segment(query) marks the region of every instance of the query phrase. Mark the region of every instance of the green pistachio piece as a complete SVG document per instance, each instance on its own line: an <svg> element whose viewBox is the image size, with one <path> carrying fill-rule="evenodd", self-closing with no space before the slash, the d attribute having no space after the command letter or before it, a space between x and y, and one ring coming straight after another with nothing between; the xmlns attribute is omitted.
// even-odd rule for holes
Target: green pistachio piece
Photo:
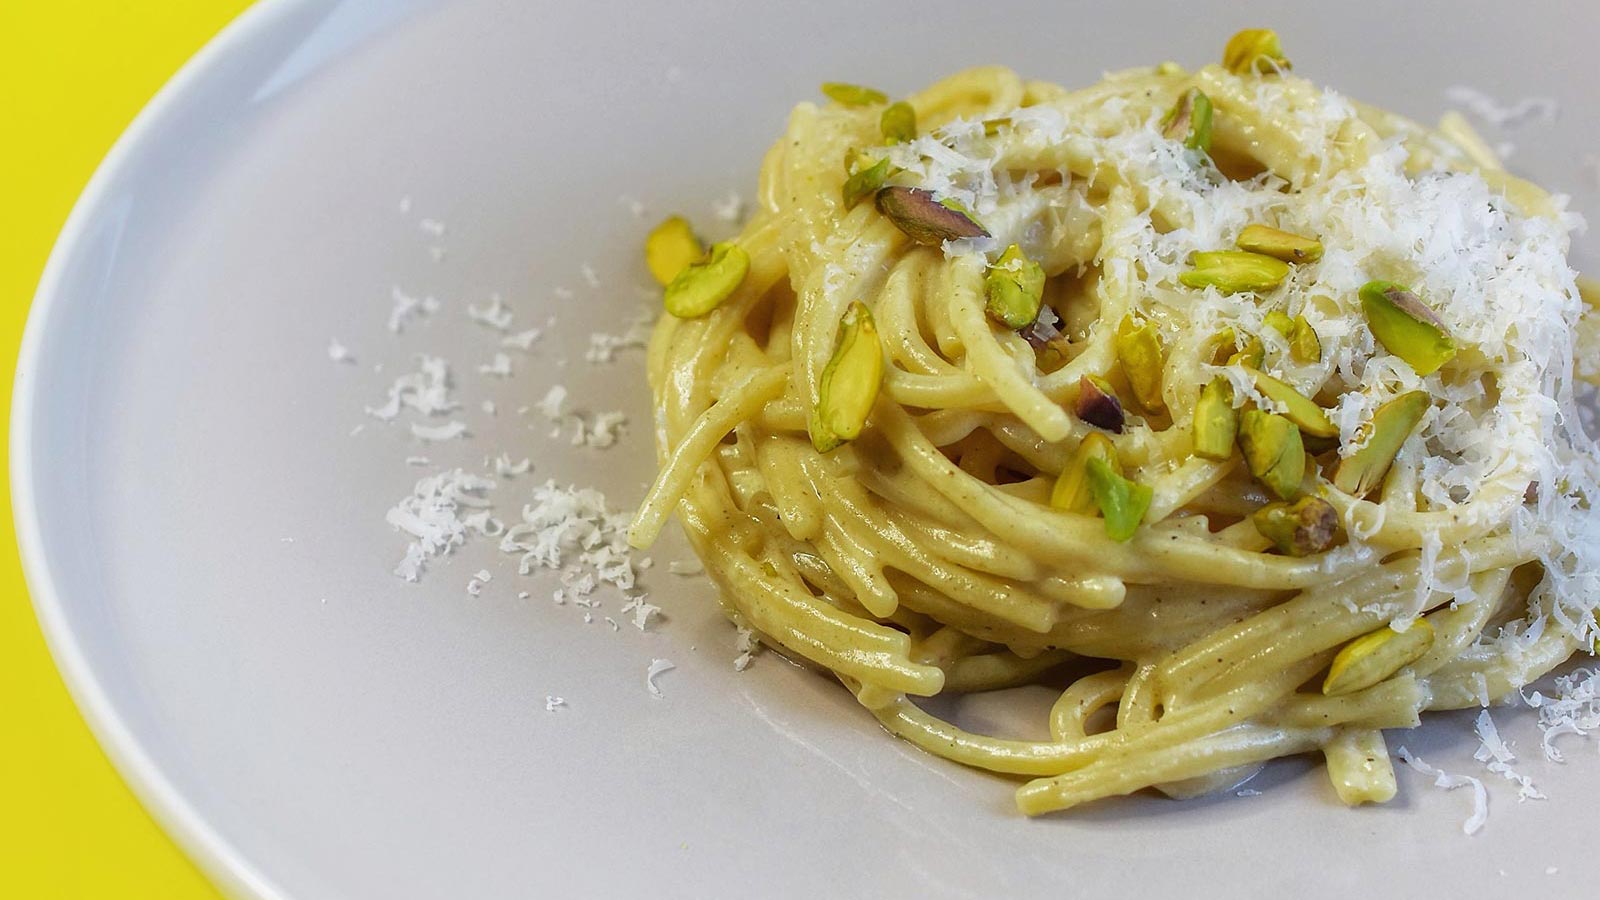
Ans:
<svg viewBox="0 0 1600 900"><path fill-rule="evenodd" d="M1155 68L1155 74L1165 77L1176 77L1186 74L1185 69L1179 64L1174 61L1169 61L1160 62Z"/></svg>
<svg viewBox="0 0 1600 900"><path fill-rule="evenodd" d="M1162 373L1164 365L1164 355L1159 331L1153 321L1135 322L1131 316L1120 321L1115 341L1115 349L1125 376L1139 404L1148 411L1157 412L1165 408L1162 392Z"/></svg>
<svg viewBox="0 0 1600 900"><path fill-rule="evenodd" d="M1300 363L1316 363L1322 359L1322 349L1319 335L1303 315L1295 317L1292 330L1288 335L1291 357Z"/></svg>
<svg viewBox="0 0 1600 900"><path fill-rule="evenodd" d="M1300 393L1290 385L1256 369L1247 367L1246 371L1252 377L1255 387L1264 396L1285 406L1284 415L1306 434L1318 437L1333 437L1339 435L1339 430L1328 418L1325 412L1313 401Z"/></svg>
<svg viewBox="0 0 1600 900"><path fill-rule="evenodd" d="M1281 310L1275 310L1268 311L1264 318L1264 324L1278 331L1287 339L1292 333L1294 326L1293 318Z"/></svg>
<svg viewBox="0 0 1600 900"><path fill-rule="evenodd" d="M1186 148L1208 153L1211 144L1213 108L1209 97L1197 88L1191 88L1183 94L1161 121L1161 131L1164 137L1181 142Z"/></svg>
<svg viewBox="0 0 1600 900"><path fill-rule="evenodd" d="M858 300L850 304L840 322L834 352L822 373L818 388L818 399L812 419L811 437L814 446L821 452L827 452L859 435L877 398L882 380L883 352L873 318L867 307Z"/></svg>
<svg viewBox="0 0 1600 900"><path fill-rule="evenodd" d="M1249 471L1278 497L1291 501L1298 496L1305 471L1304 447L1299 428L1286 417L1264 412L1258 409L1246 409L1241 416L1238 442Z"/></svg>
<svg viewBox="0 0 1600 900"><path fill-rule="evenodd" d="M992 137L996 135L1004 128L1008 128L1012 126L1012 119L1008 116L1004 116L982 120L982 124L985 136Z"/></svg>
<svg viewBox="0 0 1600 900"><path fill-rule="evenodd" d="M847 209L852 209L864 199L878 191L892 172L891 160L887 157L883 157L875 162L855 168L849 175L843 185L842 198Z"/></svg>
<svg viewBox="0 0 1600 900"><path fill-rule="evenodd" d="M886 141L891 144L910 141L916 138L917 134L916 114L914 109L907 101L897 101L886 108L880 117L880 130Z"/></svg>
<svg viewBox="0 0 1600 900"><path fill-rule="evenodd" d="M917 244L937 246L948 240L976 237L989 237L989 233L968 215L940 202L932 192L923 189L891 185L877 190L875 202L877 209Z"/></svg>
<svg viewBox="0 0 1600 900"><path fill-rule="evenodd" d="M1087 461L1088 482L1095 501L1105 521L1105 530L1108 537L1120 542L1131 539L1152 502L1153 492L1151 487L1132 481L1116 471L1102 459L1092 458Z"/></svg>
<svg viewBox="0 0 1600 900"><path fill-rule="evenodd" d="M1290 60L1284 54L1277 34L1271 29L1246 29L1238 32L1228 41L1224 51L1222 63L1227 70L1236 74L1246 74L1252 71L1264 74L1272 74L1291 68Z"/></svg>
<svg viewBox="0 0 1600 900"><path fill-rule="evenodd" d="M1251 519L1258 532L1272 541L1278 551L1288 556L1299 557L1321 552L1331 545L1338 531L1339 519L1337 512L1331 504L1319 497L1305 496L1292 503L1280 501L1266 505L1252 514Z"/></svg>
<svg viewBox="0 0 1600 900"><path fill-rule="evenodd" d="M821 92L829 98L843 105L854 107L884 104L888 102L888 97L882 92L868 87L846 83L826 82L821 85Z"/></svg>
<svg viewBox="0 0 1600 900"><path fill-rule="evenodd" d="M1012 330L1021 330L1034 323L1040 311L1045 280L1045 273L1040 265L1028 259L1016 244L1011 244L989 269L985 277L985 286L988 314Z"/></svg>
<svg viewBox="0 0 1600 900"><path fill-rule="evenodd" d="M1239 426L1239 412L1233 405L1234 392L1231 382L1223 376L1217 376L1201 390L1194 412L1193 432L1194 452L1197 456L1214 460L1227 460L1232 454Z"/></svg>
<svg viewBox="0 0 1600 900"><path fill-rule="evenodd" d="M1089 514L1097 509L1092 491L1089 484L1088 465L1091 458L1111 467L1112 471L1120 473L1120 465L1114 443L1104 433L1090 432L1080 442L1060 474L1053 488L1050 502L1052 507L1081 514Z"/></svg>
<svg viewBox="0 0 1600 900"><path fill-rule="evenodd" d="M734 242L722 242L712 246L708 256L685 267L667 285L664 292L664 304L666 311L676 317L684 319L700 317L712 311L736 291L745 278L749 268L749 255Z"/></svg>
<svg viewBox="0 0 1600 900"><path fill-rule="evenodd" d="M1264 362L1265 351L1264 346L1259 337L1252 335L1246 343L1244 347L1239 349L1227 358L1226 365L1242 365L1248 368L1259 368Z"/></svg>
<svg viewBox="0 0 1600 900"><path fill-rule="evenodd" d="M1323 256L1323 246L1320 241L1258 224L1252 224L1243 229L1236 241L1237 246L1243 250L1265 255L1287 262L1296 263L1317 261Z"/></svg>
<svg viewBox="0 0 1600 900"><path fill-rule="evenodd" d="M1180 284L1194 288L1215 287L1224 293L1259 292L1277 287L1289 273L1289 265L1280 260L1248 251L1206 251L1193 253L1191 257L1192 269L1179 275Z"/></svg>
<svg viewBox="0 0 1600 900"><path fill-rule="evenodd" d="M705 256L704 249L687 221L681 217L674 215L657 225L648 235L645 242L645 253L647 266L658 283L665 286L671 283L678 274L691 264Z"/></svg>
<svg viewBox="0 0 1600 900"><path fill-rule="evenodd" d="M1077 417L1091 425L1119 434L1123 431L1125 420L1123 408L1111 385L1103 379L1093 375L1083 375L1080 380L1078 393L1074 405L1074 411Z"/></svg>
<svg viewBox="0 0 1600 900"><path fill-rule="evenodd" d="M1397 632L1387 626L1352 641L1340 650L1331 664L1322 689L1325 695L1334 696L1348 694L1374 686L1423 657L1433 645L1435 637L1434 628L1426 618L1416 620L1405 632Z"/></svg>
<svg viewBox="0 0 1600 900"><path fill-rule="evenodd" d="M1455 342L1438 316L1407 287L1392 282L1379 280L1369 282L1360 288L1359 294L1369 327L1380 343L1391 353L1407 362L1420 375L1425 376L1433 373L1455 356L1456 350Z"/></svg>
<svg viewBox="0 0 1600 900"><path fill-rule="evenodd" d="M1368 425L1369 437L1362 447L1338 463L1332 482L1340 490L1357 497L1364 497L1381 484L1398 452L1432 404L1431 396L1426 391L1412 391L1390 400L1377 409Z"/></svg>

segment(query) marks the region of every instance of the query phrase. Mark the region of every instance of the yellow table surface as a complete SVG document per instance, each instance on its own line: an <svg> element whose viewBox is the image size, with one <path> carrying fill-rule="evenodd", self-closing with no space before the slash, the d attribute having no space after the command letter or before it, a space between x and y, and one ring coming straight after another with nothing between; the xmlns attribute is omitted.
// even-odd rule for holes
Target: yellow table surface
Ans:
<svg viewBox="0 0 1600 900"><path fill-rule="evenodd" d="M112 143L151 96L205 42L249 4L247 0L0 0L0 309L0 367L13 372L26 313L47 255L76 197ZM0 898L214 898L220 896L144 810L103 755L73 703L49 655L30 606L17 555L11 517L6 514L0 539ZM9 422L9 378L0 400ZM4 482L5 504L9 510L9 484Z"/></svg>

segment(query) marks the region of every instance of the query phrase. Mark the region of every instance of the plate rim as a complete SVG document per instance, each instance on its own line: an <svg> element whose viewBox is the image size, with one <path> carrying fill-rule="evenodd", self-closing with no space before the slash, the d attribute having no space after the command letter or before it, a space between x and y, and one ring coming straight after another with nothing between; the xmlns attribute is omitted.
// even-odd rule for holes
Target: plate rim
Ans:
<svg viewBox="0 0 1600 900"><path fill-rule="evenodd" d="M127 168L136 148L153 139L170 110L180 105L210 74L215 65L314 0L257 0L227 23L188 58L139 110L95 168L72 207L53 244L30 303L14 371L9 434L11 509L22 572L34 613L52 659L81 717L125 784L162 829L218 890L230 896L262 900L292 900L290 895L217 830L167 776L127 725L70 625L54 571L49 564L35 494L36 461L33 452L38 401L35 376L54 311L61 303L61 282L94 217Z"/></svg>

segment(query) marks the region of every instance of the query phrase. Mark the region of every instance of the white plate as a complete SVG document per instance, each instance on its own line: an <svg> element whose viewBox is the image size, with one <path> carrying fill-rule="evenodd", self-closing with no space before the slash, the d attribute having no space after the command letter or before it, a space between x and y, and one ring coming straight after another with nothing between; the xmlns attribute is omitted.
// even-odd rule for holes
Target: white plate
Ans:
<svg viewBox="0 0 1600 900"><path fill-rule="evenodd" d="M733 639L703 581L648 573L669 620L647 633L582 622L580 609L550 603L551 578L525 578L483 541L409 587L389 574L404 545L381 518L423 471L402 462L412 452L473 467L496 449L534 457L537 477L599 486L621 507L636 502L653 464L642 426L611 450L575 449L514 412L563 381L581 406L647 417L637 349L607 367L581 359L591 330L620 331L643 275L637 248L646 225L619 197L710 221L711 200L752 188L757 162L793 104L833 77L906 90L963 65L998 60L1067 84L1086 84L1105 69L1159 60L1208 61L1239 25L1276 25L1301 71L1361 98L1424 117L1439 111L1449 84L1475 84L1501 98L1555 96L1564 114L1515 132L1514 164L1600 210L1582 155L1600 145L1592 97L1600 11L1576 0L1505 16L1489 1L1433 8L1373 2L1294 7L1190 1L1180 14L1139 4L754 4L264 3L233 26L159 96L102 167L64 231L37 298L18 375L13 436L15 507L34 599L59 662L93 726L135 789L218 880L244 896L409 898L629 894L660 896L1063 896L1121 887L1228 898L1284 886L1311 896L1359 889L1475 897L1513 881L1569 897L1593 885L1597 760L1591 743L1565 768L1544 762L1521 715L1499 714L1549 801L1517 803L1508 784L1491 782L1491 818L1476 839L1461 835L1469 792L1441 793L1408 771L1391 806L1339 809L1321 772L1302 760L1275 765L1253 785L1265 794L1177 803L1142 795L1035 822L1014 814L1010 783L933 759L885 737L837 686L769 655L735 674ZM425 447L361 413L424 350L455 363L472 442ZM499 290L525 326L560 320L508 382L475 372L496 348L463 308ZM1445 768L1476 774L1469 716L1452 715L1398 739ZM393 285L445 300L434 319L394 337L383 326ZM677 663L652 698L644 671L659 656ZM330 337L349 344L360 364L336 365L325 354ZM480 566L496 574L479 598L463 589ZM659 562L685 555L675 534L654 555ZM437 237L418 224L428 216L449 226ZM547 713L546 695L564 696L571 707ZM586 261L603 287L585 286Z"/></svg>

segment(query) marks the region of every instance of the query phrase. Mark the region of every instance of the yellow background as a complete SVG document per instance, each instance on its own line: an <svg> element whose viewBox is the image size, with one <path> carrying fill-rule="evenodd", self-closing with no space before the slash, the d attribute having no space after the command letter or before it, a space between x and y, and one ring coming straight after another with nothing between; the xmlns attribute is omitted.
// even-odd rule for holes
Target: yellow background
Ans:
<svg viewBox="0 0 1600 900"><path fill-rule="evenodd" d="M0 370L12 373L29 302L54 239L79 192L111 144L150 97L205 41L249 4L247 0L0 0ZM0 532L0 898L216 898L219 894L150 818L107 761L74 706L47 651L29 603L17 556L11 517L6 514ZM9 423L10 378L0 390L0 408ZM9 485L0 479L5 509L10 509Z"/></svg>

